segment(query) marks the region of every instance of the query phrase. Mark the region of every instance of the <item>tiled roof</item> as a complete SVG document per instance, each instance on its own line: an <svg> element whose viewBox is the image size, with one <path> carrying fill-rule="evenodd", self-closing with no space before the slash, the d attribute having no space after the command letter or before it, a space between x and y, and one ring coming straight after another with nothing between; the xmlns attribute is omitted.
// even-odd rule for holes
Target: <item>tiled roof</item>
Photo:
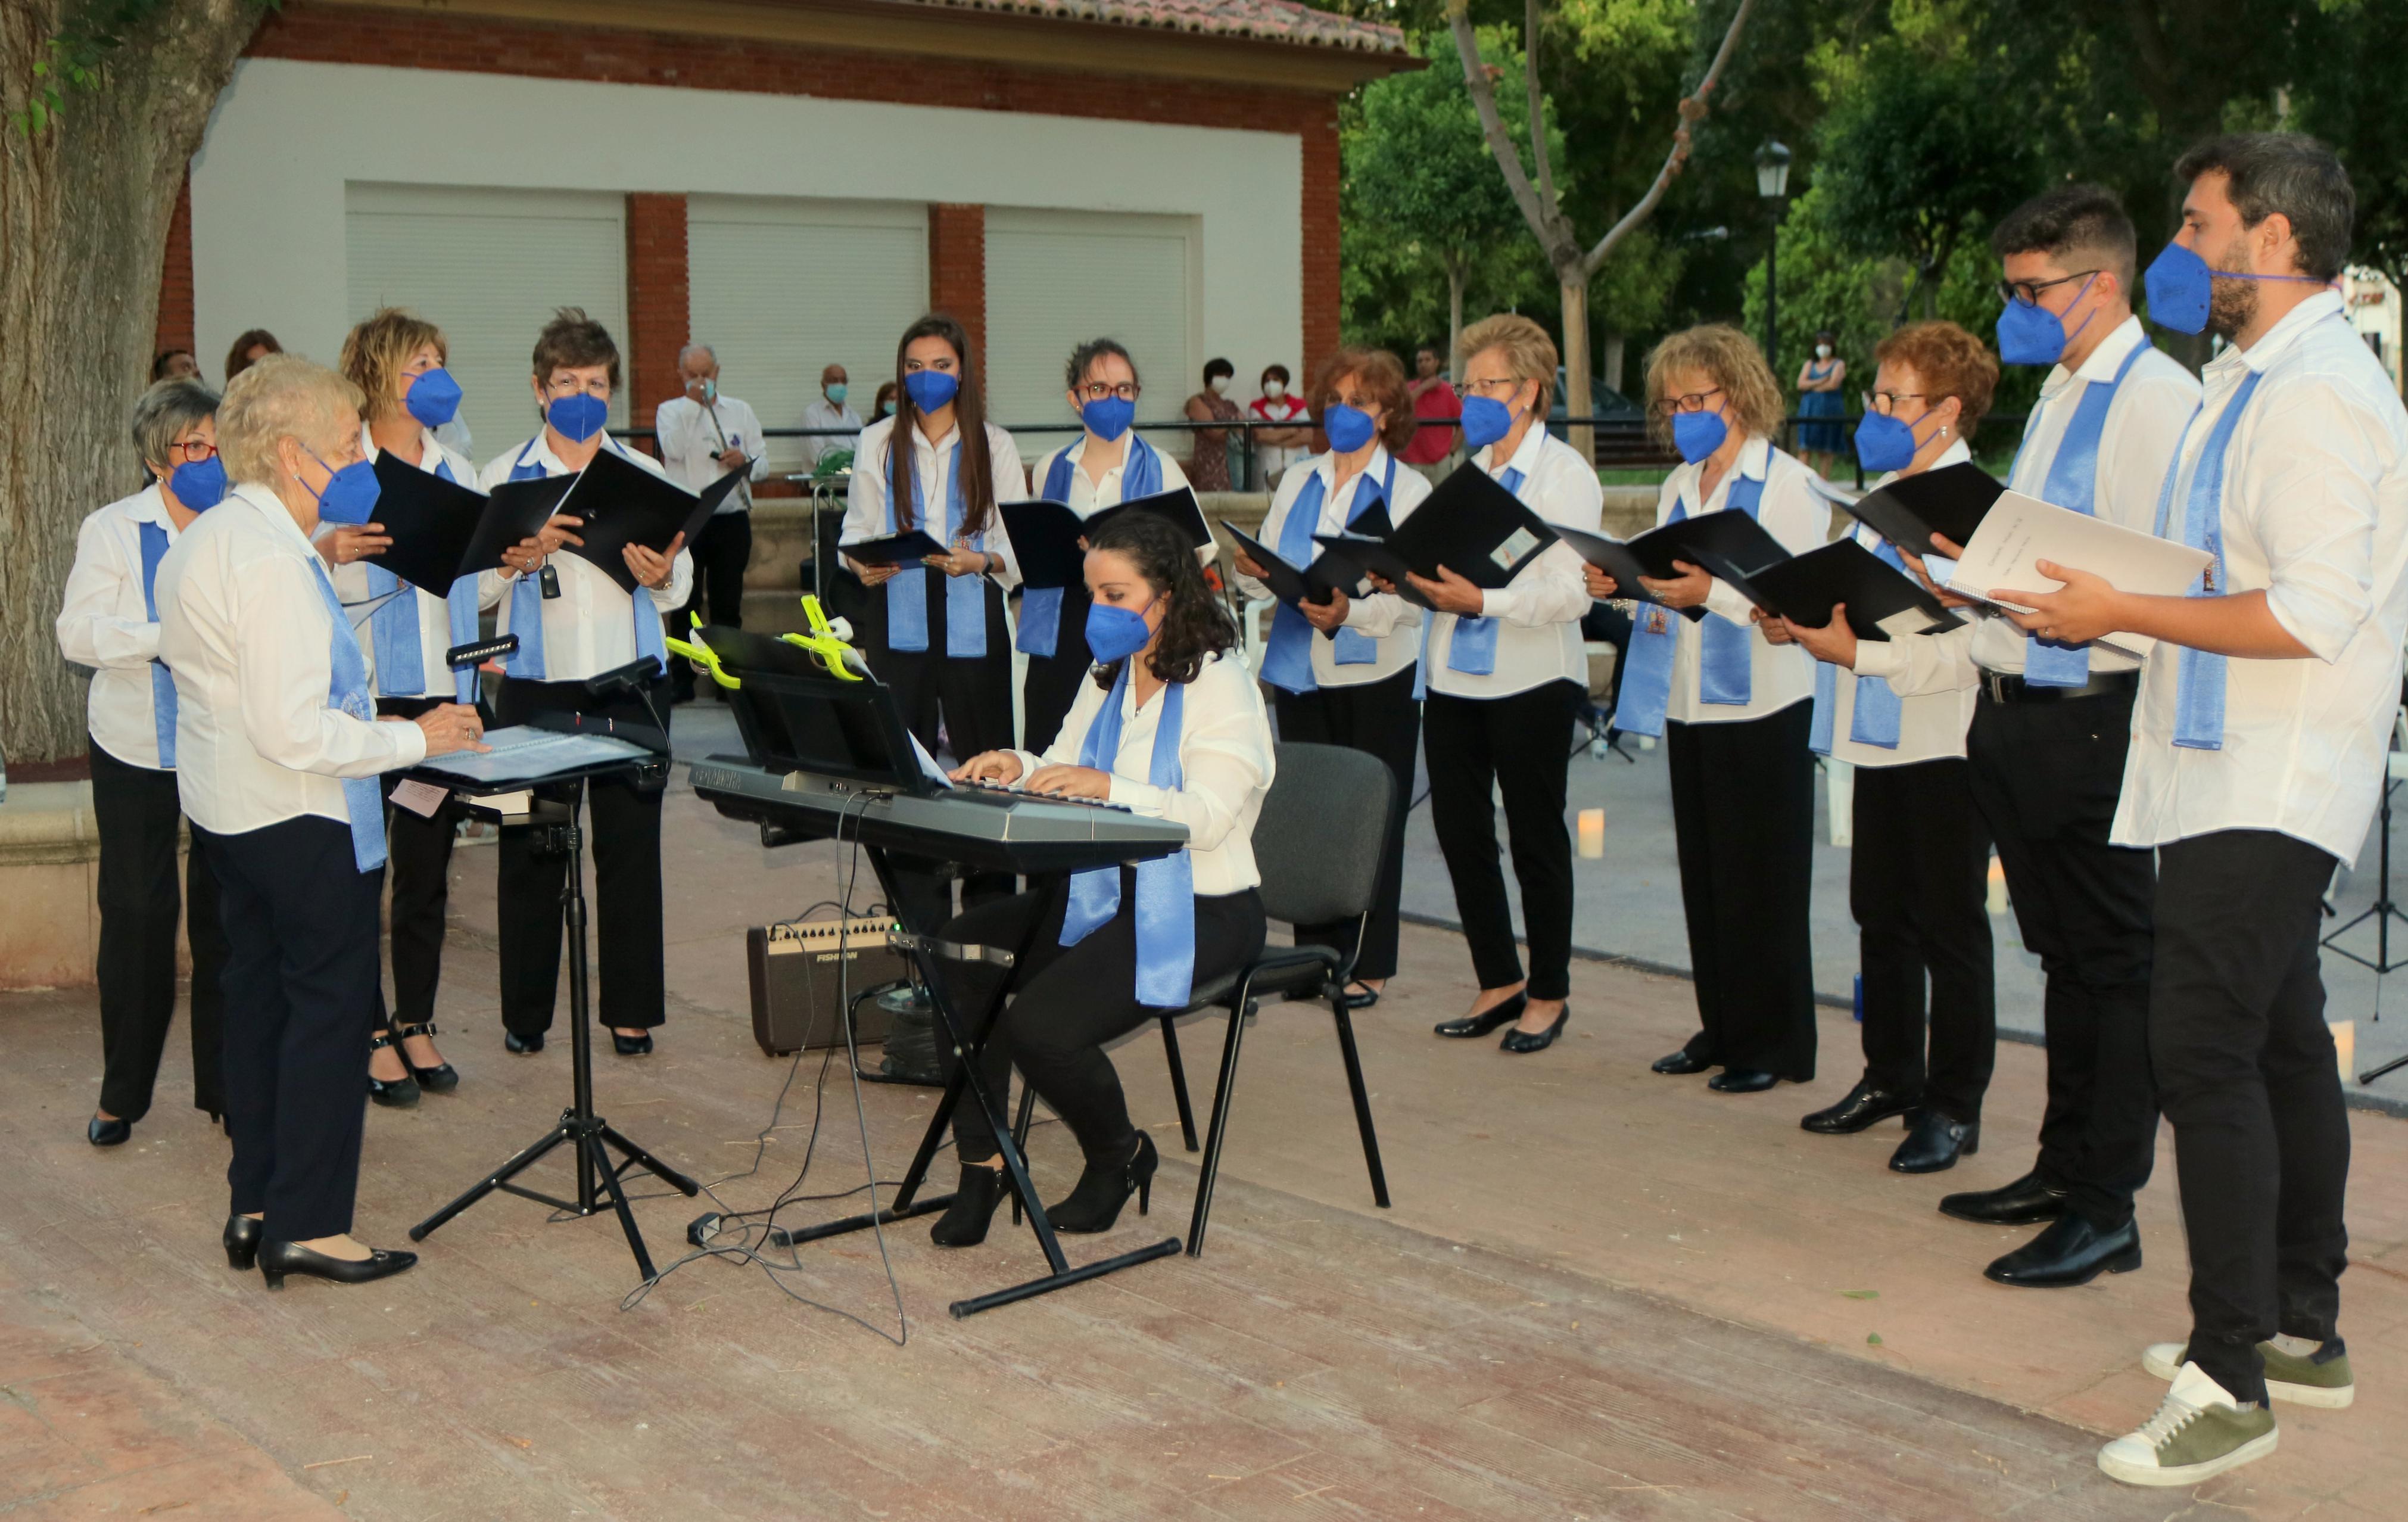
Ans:
<svg viewBox="0 0 2408 1522"><path fill-rule="evenodd" d="M1403 54L1407 50L1400 27L1359 21L1288 0L896 0L900 3L1174 31L1374 53Z"/></svg>

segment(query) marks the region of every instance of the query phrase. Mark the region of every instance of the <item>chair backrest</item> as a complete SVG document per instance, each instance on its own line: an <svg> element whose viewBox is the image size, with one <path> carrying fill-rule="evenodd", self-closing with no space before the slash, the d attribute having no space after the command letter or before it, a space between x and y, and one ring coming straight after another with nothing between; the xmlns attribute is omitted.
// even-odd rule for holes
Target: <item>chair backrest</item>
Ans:
<svg viewBox="0 0 2408 1522"><path fill-rule="evenodd" d="M1262 803L1251 841L1262 880L1260 894L1267 917L1290 924L1317 925L1354 919L1370 908L1377 890L1391 814L1398 803L1394 778L1384 762L1367 753L1339 746L1296 742L1279 745L1276 776Z"/></svg>

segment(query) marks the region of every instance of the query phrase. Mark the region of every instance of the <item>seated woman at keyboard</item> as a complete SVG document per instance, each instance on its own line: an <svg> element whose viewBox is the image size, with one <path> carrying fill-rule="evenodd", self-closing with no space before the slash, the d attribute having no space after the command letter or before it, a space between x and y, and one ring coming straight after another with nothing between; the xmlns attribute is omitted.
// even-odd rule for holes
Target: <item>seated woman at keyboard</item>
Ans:
<svg viewBox="0 0 2408 1522"><path fill-rule="evenodd" d="M1239 632L1206 585L1185 537L1162 517L1124 514L1099 531L1085 559L1087 641L1098 663L1045 754L991 750L953 772L956 781L1009 783L1039 794L1108 800L1186 826L1190 844L1178 854L1136 866L1086 871L962 913L940 932L953 942L1012 947L1037 926L1030 953L1009 974L1016 999L998 1018L981 1074L998 1109L1007 1109L1008 1074L1014 1066L1080 1141L1085 1167L1072 1194L1047 1211L1057 1232L1109 1230L1132 1192L1144 1213L1158 1157L1151 1140L1133 1127L1106 1043L1187 1002L1190 989L1236 972L1259 953L1266 930L1250 834L1274 770L1272 736L1254 675L1234 650ZM989 1118L966 1092L953 1120L963 1178L953 1203L930 1232L939 1247L981 1242L1004 1185ZM982 1009L996 973L980 964L952 968L955 1007L967 1012Z"/></svg>

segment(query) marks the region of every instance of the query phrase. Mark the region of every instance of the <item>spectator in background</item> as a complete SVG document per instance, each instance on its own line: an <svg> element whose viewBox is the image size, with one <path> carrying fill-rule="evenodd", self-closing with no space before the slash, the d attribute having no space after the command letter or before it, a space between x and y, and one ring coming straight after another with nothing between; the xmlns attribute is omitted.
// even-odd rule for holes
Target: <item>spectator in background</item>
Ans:
<svg viewBox="0 0 2408 1522"><path fill-rule="evenodd" d="M729 471L749 467L747 477L722 502L690 546L695 568L690 602L670 615L670 628L682 637L691 627L690 614L707 609L706 623L740 627L744 576L752 550L751 481L761 479L767 467L764 441L757 416L746 402L718 393L719 364L710 345L691 342L679 352L682 395L660 405L655 411L655 434L668 478L698 493ZM673 701L690 701L695 694L692 665L683 661L672 663Z"/></svg>
<svg viewBox="0 0 2408 1522"><path fill-rule="evenodd" d="M846 429L851 431L843 436L829 434L806 437L801 440L803 467L808 471L816 471L824 456L838 452L849 454L856 449L863 419L848 403L849 383L846 368L838 363L825 366L821 376L822 395L807 405L801 417L804 429Z"/></svg>
<svg viewBox="0 0 2408 1522"><path fill-rule="evenodd" d="M152 383L169 380L200 380L198 362L188 349L172 348L158 352L150 371Z"/></svg>
<svg viewBox="0 0 2408 1522"><path fill-rule="evenodd" d="M1226 428L1201 428L1193 433L1191 456L1185 470L1191 485L1198 492L1225 492L1232 489L1229 452L1231 435ZM1196 423L1234 422L1243 418L1243 411L1226 395L1234 379L1234 366L1226 358L1215 358L1208 362L1203 370L1203 388L1185 402L1184 416Z"/></svg>
<svg viewBox="0 0 2408 1522"><path fill-rule="evenodd" d="M1419 424L1412 439L1397 457L1436 484L1447 475L1454 465L1456 438L1455 423L1462 411L1461 402L1441 367L1440 352L1432 346L1425 345L1415 352L1415 377L1407 384L1414 415Z"/></svg>
<svg viewBox="0 0 2408 1522"><path fill-rule="evenodd" d="M1813 356L1801 366L1797 381L1799 396L1799 411L1802 418L1820 421L1800 422L1797 436L1798 454L1820 475L1829 477L1845 445L1841 421L1844 414L1843 387L1846 374L1844 361L1836 356L1835 333L1827 329L1816 332Z"/></svg>
<svg viewBox="0 0 2408 1522"><path fill-rule="evenodd" d="M269 354L282 352L281 345L274 336L266 330L255 328L244 332L236 338L230 347L224 367L225 378L229 383L245 369Z"/></svg>
<svg viewBox="0 0 2408 1522"><path fill-rule="evenodd" d="M1254 417L1263 424L1297 425L1259 427L1253 431L1257 488L1275 488L1287 466L1310 452L1312 433L1304 403L1287 393L1292 377L1284 366L1274 363L1264 369L1259 382L1261 395L1250 407Z"/></svg>
<svg viewBox="0 0 2408 1522"><path fill-rule="evenodd" d="M875 411L877 419L891 416L895 413L897 384L890 380L882 382L875 395Z"/></svg>

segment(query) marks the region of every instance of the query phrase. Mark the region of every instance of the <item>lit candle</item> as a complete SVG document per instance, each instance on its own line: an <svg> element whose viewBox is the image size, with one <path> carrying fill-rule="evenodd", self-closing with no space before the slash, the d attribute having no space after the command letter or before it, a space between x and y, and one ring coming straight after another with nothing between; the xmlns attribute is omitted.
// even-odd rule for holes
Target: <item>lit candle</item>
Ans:
<svg viewBox="0 0 2408 1522"><path fill-rule="evenodd" d="M2329 1021L2329 1027L2336 1049L2339 1072L2344 1084L2352 1082L2355 1060L2355 1020Z"/></svg>
<svg viewBox="0 0 2408 1522"><path fill-rule="evenodd" d="M1605 811L1601 807L1582 809L1578 815L1578 837L1580 856L1586 859L1602 859L1604 852Z"/></svg>
<svg viewBox="0 0 2408 1522"><path fill-rule="evenodd" d="M1987 912L1993 916L2002 916L2008 912L2009 901L2002 862L1994 854L1989 863L1987 884Z"/></svg>

